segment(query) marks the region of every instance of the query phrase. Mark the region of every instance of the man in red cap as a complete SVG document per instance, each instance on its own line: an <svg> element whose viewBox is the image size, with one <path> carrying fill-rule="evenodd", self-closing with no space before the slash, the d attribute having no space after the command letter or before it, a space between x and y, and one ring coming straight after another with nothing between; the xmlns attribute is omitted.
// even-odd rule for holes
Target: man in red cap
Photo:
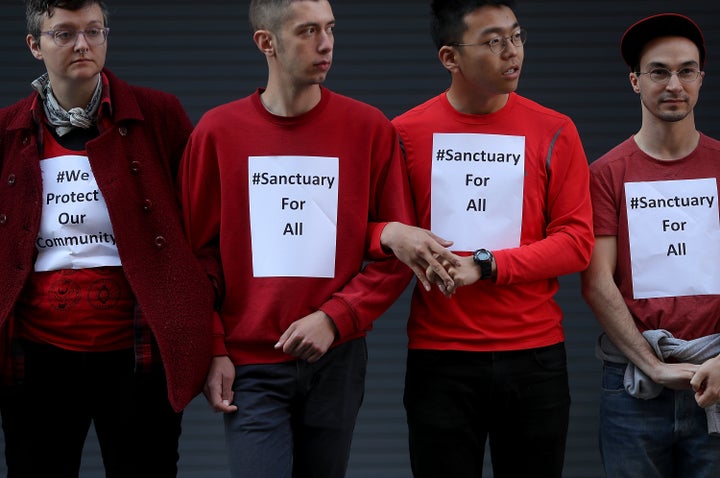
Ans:
<svg viewBox="0 0 720 478"><path fill-rule="evenodd" d="M591 183L596 241L590 265L583 275L583 295L604 330L598 342L597 354L604 362L600 417L600 443L605 472L610 477L720 476L720 443L717 407L700 408L694 397L691 381L701 364L720 353L720 275L716 272L720 255L720 225L718 219L718 189L720 142L697 132L693 112L703 80L706 54L702 32L693 20L677 13L663 13L642 19L628 28L621 40L621 54L629 69L630 86L640 97L642 120L639 131L591 164Z"/></svg>

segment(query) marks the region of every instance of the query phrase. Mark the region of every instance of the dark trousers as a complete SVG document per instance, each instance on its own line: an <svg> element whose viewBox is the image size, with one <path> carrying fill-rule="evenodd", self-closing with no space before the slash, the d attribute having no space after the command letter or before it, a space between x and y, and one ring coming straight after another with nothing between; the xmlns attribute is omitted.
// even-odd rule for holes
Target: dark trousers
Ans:
<svg viewBox="0 0 720 478"><path fill-rule="evenodd" d="M95 353L72 352L48 345L25 343L25 378L22 384L3 390L0 402L6 439L6 461L8 465L8 478L76 478L79 473L83 448L91 423L95 426L107 478L173 478L177 475L178 447L182 415L173 411L168 402L164 374L160 372L135 374L133 350Z"/></svg>
<svg viewBox="0 0 720 478"><path fill-rule="evenodd" d="M238 406L238 411L224 416L231 476L238 478L343 478L346 473L355 421L363 399L367 359L366 339L361 338L347 342L329 350L321 359L314 363L298 360L285 363L237 366L234 384L234 404Z"/></svg>
<svg viewBox="0 0 720 478"><path fill-rule="evenodd" d="M16 412L23 403L23 399L20 387L2 385L0 388L0 413L2 420L2 425L4 436L5 448L4 452L5 456L6 467L8 471L8 478L12 478L22 476L19 472L23 463L30 459L28 456L23 456L23 454L28 454L29 450L23 446L23 425L20 414Z"/></svg>
<svg viewBox="0 0 720 478"><path fill-rule="evenodd" d="M485 444L488 437L495 478L540 477L561 477L563 467L570 403L564 343L548 347L511 352L477 352L414 350L408 351L404 402L408 420L411 466L415 478L477 478L482 476Z"/></svg>

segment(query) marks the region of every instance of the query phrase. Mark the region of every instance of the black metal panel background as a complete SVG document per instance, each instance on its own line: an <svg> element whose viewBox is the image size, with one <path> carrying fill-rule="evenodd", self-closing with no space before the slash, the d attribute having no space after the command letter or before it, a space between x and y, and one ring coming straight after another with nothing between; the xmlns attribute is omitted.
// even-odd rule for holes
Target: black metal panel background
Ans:
<svg viewBox="0 0 720 478"><path fill-rule="evenodd" d="M720 11L705 0L667 1L528 1L520 1L515 13L529 32L519 92L574 118L591 161L636 131L640 120L639 104L627 81L627 71L619 56L619 37L629 24L644 15L664 11L676 11L693 16L704 29L709 52L700 105L695 109L699 130L720 139L719 87L716 77L720 76ZM191 1L111 0L109 68L130 82L166 90L178 95L194 122L210 107L244 96L265 83L265 62L252 43L247 21L247 3L222 0ZM375 105L392 117L447 88L449 76L440 66L428 32L428 1L371 1L360 2L336 1L333 6L337 21L334 65L326 86ZM409 296L409 291L379 320L369 338L370 358L365 401L358 420L348 476L352 478L409 478L402 393L406 339L404 332ZM566 462L566 477L601 477L596 440L599 364L592 353L598 326L580 297L577 274L563 278L558 300L565 311L571 385L573 401ZM200 396L187 409L181 446L180 478L227 478L221 416L212 414ZM21 0L4 0L0 6L0 56L2 63L0 106L8 105L29 92L29 82L43 71L41 64L32 58L25 44L24 11ZM89 438L81 478L102 477L98 447L93 437ZM0 476L5 474L4 464L0 464Z"/></svg>

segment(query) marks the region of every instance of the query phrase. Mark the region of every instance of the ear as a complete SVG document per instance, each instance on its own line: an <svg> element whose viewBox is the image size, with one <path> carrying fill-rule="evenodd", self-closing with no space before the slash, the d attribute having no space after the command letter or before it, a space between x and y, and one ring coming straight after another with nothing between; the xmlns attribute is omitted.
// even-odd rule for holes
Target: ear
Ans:
<svg viewBox="0 0 720 478"><path fill-rule="evenodd" d="M457 60L459 53L456 48L451 46L445 45L440 48L438 52L438 57L441 63L446 69L452 73L458 70L459 66Z"/></svg>
<svg viewBox="0 0 720 478"><path fill-rule="evenodd" d="M630 73L629 74L629 80L631 84L632 88L634 92L639 94L640 93L639 80L638 76L636 73L632 72Z"/></svg>
<svg viewBox="0 0 720 478"><path fill-rule="evenodd" d="M44 59L40 48L39 40L35 39L36 38L29 34L26 37L26 42L32 54L36 59L40 60Z"/></svg>
<svg viewBox="0 0 720 478"><path fill-rule="evenodd" d="M267 57L274 56L275 52L275 46L276 41L273 37L272 33L266 30L257 30L253 35L253 39L258 49Z"/></svg>

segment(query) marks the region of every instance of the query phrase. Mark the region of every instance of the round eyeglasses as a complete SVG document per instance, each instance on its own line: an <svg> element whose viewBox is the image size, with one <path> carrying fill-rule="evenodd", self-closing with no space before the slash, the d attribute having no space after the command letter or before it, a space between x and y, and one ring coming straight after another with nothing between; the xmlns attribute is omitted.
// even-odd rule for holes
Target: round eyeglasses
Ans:
<svg viewBox="0 0 720 478"><path fill-rule="evenodd" d="M461 47L468 46L478 46L487 45L492 53L499 56L506 48L509 41L511 43L517 48L523 47L527 40L527 33L525 29L519 29L509 36L498 36L484 42L478 43L460 43L454 42L449 44L449 46Z"/></svg>
<svg viewBox="0 0 720 478"><path fill-rule="evenodd" d="M687 67L689 68L683 68L677 71L672 71L665 68L654 68L646 72L637 72L636 75L647 75L654 82L662 84L667 84L673 75L677 75L679 80L684 83L691 83L697 80L701 73L700 69Z"/></svg>
<svg viewBox="0 0 720 478"><path fill-rule="evenodd" d="M85 30L53 30L40 32L41 34L46 35L53 39L54 43L59 46L62 47L70 46L75 44L80 34L82 34L88 44L92 46L98 46L104 44L106 40L110 30L108 27L98 28L89 28Z"/></svg>

